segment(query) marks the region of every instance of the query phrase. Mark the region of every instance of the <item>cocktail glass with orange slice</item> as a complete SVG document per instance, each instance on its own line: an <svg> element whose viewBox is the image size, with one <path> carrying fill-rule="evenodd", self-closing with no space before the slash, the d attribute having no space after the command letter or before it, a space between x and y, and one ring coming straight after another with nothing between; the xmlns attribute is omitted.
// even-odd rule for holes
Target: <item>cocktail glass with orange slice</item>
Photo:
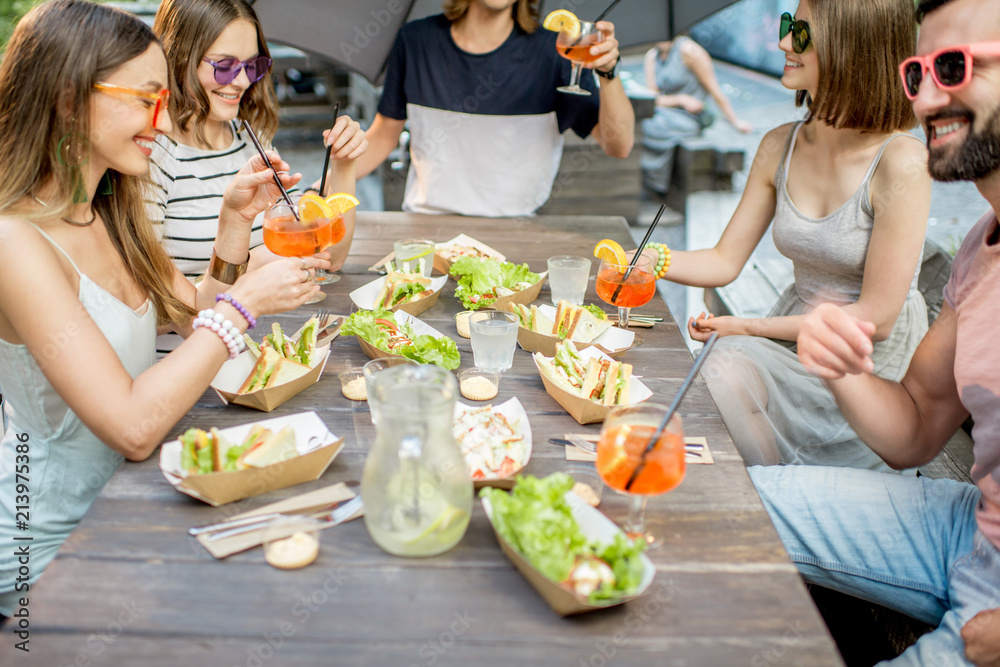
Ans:
<svg viewBox="0 0 1000 667"><path fill-rule="evenodd" d="M288 203L282 198L275 201L268 209L265 214L263 235L265 246L277 255L288 257L304 257L311 256L341 241L346 233L342 214L336 211L322 198L308 192L292 203L297 207L298 219ZM324 292L319 292L306 303L315 303L325 298Z"/></svg>
<svg viewBox="0 0 1000 667"><path fill-rule="evenodd" d="M620 245L612 240L605 239L596 245L594 255L602 260L596 279L596 291L603 301L618 308L619 319L618 327L627 328L631 308L645 305L651 300L656 290L656 273L650 257L642 255L630 266L630 260Z"/></svg>
<svg viewBox="0 0 1000 667"><path fill-rule="evenodd" d="M360 204L359 200L351 194L345 193L336 193L326 197L325 201L335 213L339 213L342 216ZM329 272L324 269L317 269L314 278L314 283L321 285L332 284L340 280L339 276ZM341 240L344 234L341 234Z"/></svg>
<svg viewBox="0 0 1000 667"><path fill-rule="evenodd" d="M662 537L646 527L645 510L649 496L667 493L679 485L685 476L684 435L680 417L675 414L652 448L647 446L666 414L667 406L645 402L640 404L613 408L604 422L598 442L596 468L603 481L612 489L629 497L629 512L626 520L621 524L629 538L644 540L650 549L662 545Z"/></svg>
<svg viewBox="0 0 1000 667"><path fill-rule="evenodd" d="M549 13L543 21L543 28L559 33L556 43L557 54L573 62L570 85L557 88L559 92L588 96L590 92L580 87L579 82L582 65L593 62L601 56L590 54L590 48L604 40L604 34L597 29L594 23L579 20L570 10L558 9Z"/></svg>

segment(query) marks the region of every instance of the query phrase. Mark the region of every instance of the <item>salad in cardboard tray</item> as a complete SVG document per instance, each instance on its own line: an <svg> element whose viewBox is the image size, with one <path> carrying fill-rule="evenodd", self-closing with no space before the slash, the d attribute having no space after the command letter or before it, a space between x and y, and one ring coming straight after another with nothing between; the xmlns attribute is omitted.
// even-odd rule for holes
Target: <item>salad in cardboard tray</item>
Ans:
<svg viewBox="0 0 1000 667"><path fill-rule="evenodd" d="M460 355L456 344L451 338L442 335L418 334L415 330L414 324L420 322L404 313L395 313L379 308L374 310L360 310L349 316L341 329L341 334L357 336L376 349L391 355L397 355L412 359L420 363L434 363L448 370L454 370L460 366Z"/></svg>
<svg viewBox="0 0 1000 667"><path fill-rule="evenodd" d="M652 581L655 569L643 552L645 545L642 541L633 542L601 513L570 493L575 481L565 473L555 473L541 479L531 476L519 476L511 493L492 488L484 488L480 493L488 516L503 547L508 547L513 553L512 561L558 613L567 614L618 604L639 595Z"/></svg>
<svg viewBox="0 0 1000 667"><path fill-rule="evenodd" d="M537 297L537 292L531 288L537 287L540 291L540 284L543 276L531 271L526 264L517 265L510 262L501 262L494 259L484 259L468 257L462 257L453 262L449 273L456 278L458 283L455 294L467 309L474 310L491 307L499 299L525 291L528 303Z"/></svg>

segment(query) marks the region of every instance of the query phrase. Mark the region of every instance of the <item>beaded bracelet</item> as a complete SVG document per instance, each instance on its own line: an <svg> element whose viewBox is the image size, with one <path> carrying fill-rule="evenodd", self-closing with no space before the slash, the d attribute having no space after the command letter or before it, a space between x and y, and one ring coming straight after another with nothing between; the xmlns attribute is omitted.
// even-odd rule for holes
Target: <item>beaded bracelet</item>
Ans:
<svg viewBox="0 0 1000 667"><path fill-rule="evenodd" d="M207 309L199 312L192 325L192 329L195 330L200 327L206 327L218 334L229 350L229 359L235 359L244 348L245 343L239 331L234 327L232 322L226 319L222 313L218 313L211 309Z"/></svg>
<svg viewBox="0 0 1000 667"><path fill-rule="evenodd" d="M669 268L671 260L671 252L668 246L664 243L648 242L646 246L656 250L659 256L655 267L657 279L663 278L667 272Z"/></svg>
<svg viewBox="0 0 1000 667"><path fill-rule="evenodd" d="M246 321L248 325L248 329L254 329L257 324L256 320L244 306L228 293L221 293L216 295L215 299L217 303L222 300L227 302L235 308Z"/></svg>

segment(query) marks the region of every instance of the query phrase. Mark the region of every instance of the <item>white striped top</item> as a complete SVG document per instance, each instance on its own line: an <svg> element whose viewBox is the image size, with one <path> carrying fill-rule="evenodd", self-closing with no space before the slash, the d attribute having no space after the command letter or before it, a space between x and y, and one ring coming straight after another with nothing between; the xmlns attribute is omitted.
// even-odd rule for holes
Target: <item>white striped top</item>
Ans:
<svg viewBox="0 0 1000 667"><path fill-rule="evenodd" d="M240 134L237 124L232 120L233 142L223 150L204 150L178 143L164 135L158 136L151 158L151 176L155 186L149 208L150 216L159 235L163 246L181 271L191 279L202 276L207 270L218 229L218 218L224 192L234 176L256 153L254 146ZM250 248L261 245L263 241L263 213L253 223Z"/></svg>

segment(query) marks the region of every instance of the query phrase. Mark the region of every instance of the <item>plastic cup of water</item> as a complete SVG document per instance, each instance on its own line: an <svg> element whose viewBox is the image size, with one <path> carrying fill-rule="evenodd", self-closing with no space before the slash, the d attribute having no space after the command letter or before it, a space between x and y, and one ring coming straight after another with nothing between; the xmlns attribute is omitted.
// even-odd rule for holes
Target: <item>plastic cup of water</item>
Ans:
<svg viewBox="0 0 1000 667"><path fill-rule="evenodd" d="M497 311L486 311L472 314L470 318L470 330L475 366L479 368L503 372L511 368L517 343L518 317L512 313Z"/></svg>

